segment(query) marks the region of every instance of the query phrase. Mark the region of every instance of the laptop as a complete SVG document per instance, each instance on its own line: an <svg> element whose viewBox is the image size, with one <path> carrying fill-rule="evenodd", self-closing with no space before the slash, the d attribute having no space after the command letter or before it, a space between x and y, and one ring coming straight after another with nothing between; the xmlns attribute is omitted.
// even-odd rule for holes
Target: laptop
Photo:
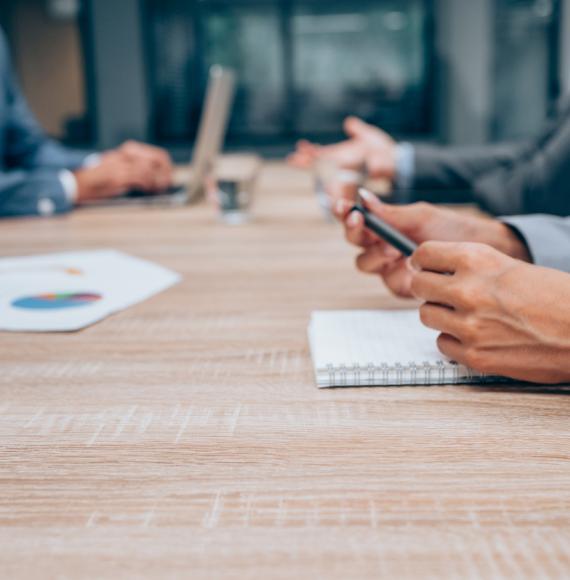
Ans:
<svg viewBox="0 0 570 580"><path fill-rule="evenodd" d="M138 203L180 205L195 202L203 197L205 190L205 183L207 178L211 173L223 147L235 94L236 77L234 71L215 64L209 71L209 77L204 106L200 121L196 142L189 166L176 168L174 185L164 192L131 191L122 196L107 201L111 203Z"/></svg>

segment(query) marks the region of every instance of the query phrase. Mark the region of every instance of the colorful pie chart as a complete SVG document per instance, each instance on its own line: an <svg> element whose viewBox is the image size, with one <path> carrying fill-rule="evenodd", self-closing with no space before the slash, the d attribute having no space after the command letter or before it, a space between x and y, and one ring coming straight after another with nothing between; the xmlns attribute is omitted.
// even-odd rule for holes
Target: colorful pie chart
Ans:
<svg viewBox="0 0 570 580"><path fill-rule="evenodd" d="M17 299L12 302L12 307L27 310L53 310L75 308L93 305L102 299L101 295L94 293L48 293L32 296L27 296Z"/></svg>

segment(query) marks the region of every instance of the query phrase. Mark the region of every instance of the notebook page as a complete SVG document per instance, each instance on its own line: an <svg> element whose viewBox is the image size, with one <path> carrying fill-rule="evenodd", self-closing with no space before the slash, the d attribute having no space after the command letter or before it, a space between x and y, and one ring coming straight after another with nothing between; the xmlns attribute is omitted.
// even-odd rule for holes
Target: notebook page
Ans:
<svg viewBox="0 0 570 580"><path fill-rule="evenodd" d="M359 365L364 367L370 364L377 365L385 364L392 366L397 364L406 365L410 363L422 364L426 362L435 364L441 361L448 362L438 350L436 344L438 333L421 325L418 310L404 311L318 311L313 313L310 330L313 359L316 369L322 369L330 365L337 367Z"/></svg>

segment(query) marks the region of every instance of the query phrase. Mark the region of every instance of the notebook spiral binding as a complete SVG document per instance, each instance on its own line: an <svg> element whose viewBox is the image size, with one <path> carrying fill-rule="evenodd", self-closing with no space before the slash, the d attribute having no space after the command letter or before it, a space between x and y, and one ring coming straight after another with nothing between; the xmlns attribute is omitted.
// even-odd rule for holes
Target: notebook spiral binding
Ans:
<svg viewBox="0 0 570 580"><path fill-rule="evenodd" d="M372 363L365 365L345 365L335 366L331 364L319 372L321 382L334 386L371 386L394 385L436 385L479 382L485 379L484 375L452 362L447 363L442 361L431 363L425 361L421 363L411 362L405 365L399 363L394 365L383 364L379 366Z"/></svg>

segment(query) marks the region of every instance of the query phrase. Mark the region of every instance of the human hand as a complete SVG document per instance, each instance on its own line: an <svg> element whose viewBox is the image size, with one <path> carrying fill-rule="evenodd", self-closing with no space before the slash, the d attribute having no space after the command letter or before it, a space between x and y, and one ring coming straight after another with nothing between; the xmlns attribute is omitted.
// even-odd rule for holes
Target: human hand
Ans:
<svg viewBox="0 0 570 580"><path fill-rule="evenodd" d="M501 375L520 380L552 384L570 381L570 312L567 307L570 302L570 275L558 271L534 266L514 259L486 245L466 243L426 242L410 258L414 271L411 286L413 295L424 302L420 311L422 323L441 332L438 341L439 350L449 358L483 373Z"/></svg>
<svg viewBox="0 0 570 580"><path fill-rule="evenodd" d="M380 129L364 122L356 117L350 117L345 120L344 129L349 138L343 142L326 146L320 146L304 140L299 142L295 151L289 158L289 162L294 166L301 168L312 168L317 161L323 160L331 162L340 169L358 171L365 169L371 177L377 178L394 179L396 167L396 143L392 137Z"/></svg>
<svg viewBox="0 0 570 580"><path fill-rule="evenodd" d="M75 174L77 185L77 204L115 197L123 194L133 189L151 191L154 184L154 179L146 173L140 171L139 165L128 160L126 156L116 150L102 155L100 162L95 166L77 170Z"/></svg>
<svg viewBox="0 0 570 580"><path fill-rule="evenodd" d="M173 164L169 154L163 149L147 144L134 141L128 141L119 147L117 151L125 156L128 161L132 163L144 178L145 183L148 183L148 190L160 192L165 190L172 185L173 179Z"/></svg>
<svg viewBox="0 0 570 580"><path fill-rule="evenodd" d="M422 202L403 206L384 204L374 195L364 193L363 200L367 208L373 213L397 229L418 244L429 240L450 241L470 241L488 244L507 255L522 260L531 261L527 247L512 229L499 221L461 213ZM346 238L349 242L363 249L356 261L358 269L366 273L379 275L390 290L395 294L402 297L412 297L411 287L412 273L401 253L385 242L364 226L363 216L359 213L350 211L353 205L350 201L340 200L335 207L336 216L344 222Z"/></svg>
<svg viewBox="0 0 570 580"><path fill-rule="evenodd" d="M81 169L75 172L78 188L77 203L115 197L133 189L149 192L160 192L167 188L172 182L172 164L167 153L154 147L134 142L128 142L119 148L103 153L99 163L95 166Z"/></svg>

